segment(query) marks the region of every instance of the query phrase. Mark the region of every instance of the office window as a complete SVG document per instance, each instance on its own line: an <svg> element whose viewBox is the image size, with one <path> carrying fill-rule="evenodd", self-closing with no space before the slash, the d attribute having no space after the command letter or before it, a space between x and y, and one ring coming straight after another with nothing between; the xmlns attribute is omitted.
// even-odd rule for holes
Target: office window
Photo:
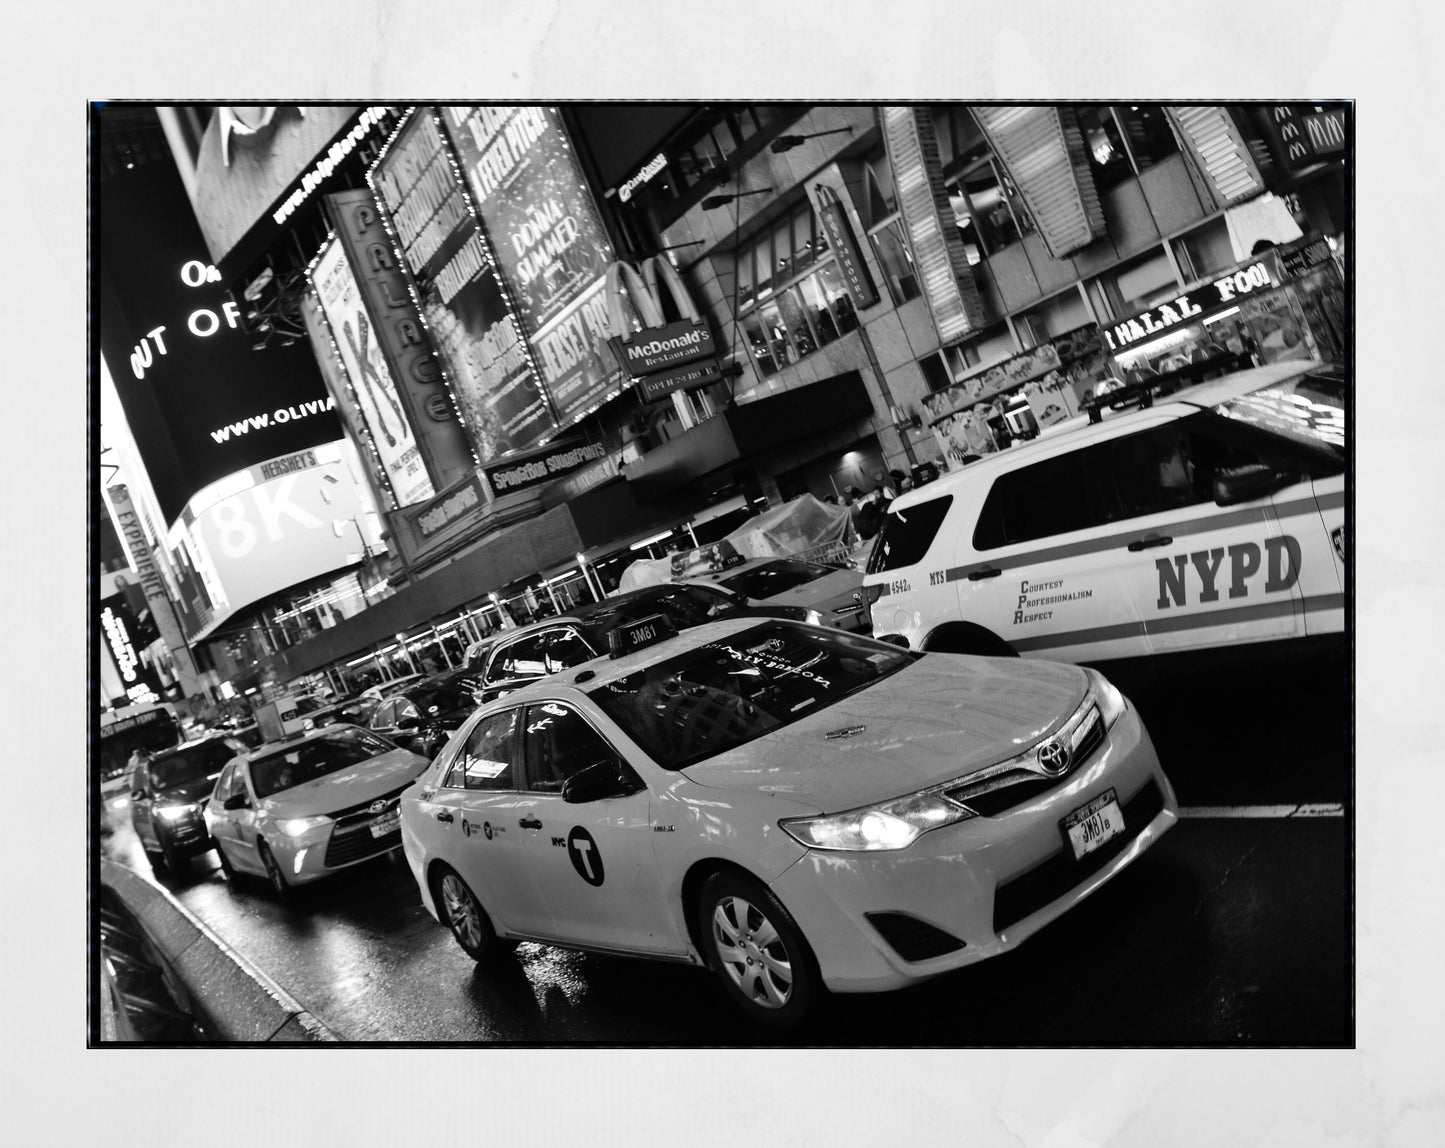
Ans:
<svg viewBox="0 0 1445 1148"><path fill-rule="evenodd" d="M1136 169L1143 172L1178 152L1178 144L1164 111L1157 105L1144 104L1140 105L1120 105L1115 110Z"/></svg>
<svg viewBox="0 0 1445 1148"><path fill-rule="evenodd" d="M739 284L739 320L761 376L768 377L784 366L795 363L857 327L858 320L840 274L818 226L811 204L802 204L738 252Z"/></svg>
<svg viewBox="0 0 1445 1148"><path fill-rule="evenodd" d="M1076 115L1097 188L1101 191L1111 188L1135 175L1113 108L1106 106L1081 106L1076 109Z"/></svg>
<svg viewBox="0 0 1445 1148"><path fill-rule="evenodd" d="M897 202L895 184L886 154L879 152L865 164L864 175L868 236L882 270L886 286L895 306L916 297L921 291Z"/></svg>

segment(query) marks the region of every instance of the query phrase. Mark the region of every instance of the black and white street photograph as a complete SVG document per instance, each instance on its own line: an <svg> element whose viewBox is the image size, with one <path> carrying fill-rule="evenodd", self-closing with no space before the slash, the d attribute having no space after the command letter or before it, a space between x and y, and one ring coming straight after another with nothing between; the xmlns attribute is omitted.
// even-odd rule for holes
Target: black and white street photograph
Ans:
<svg viewBox="0 0 1445 1148"><path fill-rule="evenodd" d="M113 103L90 107L98 354L98 725L91 780L98 872L91 1041L172 1045L296 1041L714 1046L1110 1045L1343 1048L1354 1043L1351 697L1352 113L1349 102L294 104Z"/></svg>
<svg viewBox="0 0 1445 1148"><path fill-rule="evenodd" d="M30 541L6 687L19 735L5 976L12 989L15 1142L456 1144L470 1138L698 1145L838 1138L1026 1148L1351 1148L1445 1144L1439 900L1442 714L1431 654L1445 618L1437 463L1444 402L1428 352L1439 294L1430 230L1442 181L1429 94L1444 39L1409 5L1267 0L1244 10L877 4L605 4L181 7L159 0L112 10L86 4L11 21L32 85L0 196L14 233L15 350L52 348L12 370L12 538Z"/></svg>

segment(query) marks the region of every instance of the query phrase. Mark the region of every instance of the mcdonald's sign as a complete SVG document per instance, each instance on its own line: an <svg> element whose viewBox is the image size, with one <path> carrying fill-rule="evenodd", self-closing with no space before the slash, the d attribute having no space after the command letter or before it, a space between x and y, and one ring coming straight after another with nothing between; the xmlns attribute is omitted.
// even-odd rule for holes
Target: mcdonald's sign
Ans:
<svg viewBox="0 0 1445 1148"><path fill-rule="evenodd" d="M677 270L667 261L656 256L643 261L639 269L620 261L609 266L606 282L611 329L622 333L613 337L613 347L634 381L716 355L715 339L709 326L699 312ZM665 289L670 296L675 310L683 318L666 323L660 293Z"/></svg>

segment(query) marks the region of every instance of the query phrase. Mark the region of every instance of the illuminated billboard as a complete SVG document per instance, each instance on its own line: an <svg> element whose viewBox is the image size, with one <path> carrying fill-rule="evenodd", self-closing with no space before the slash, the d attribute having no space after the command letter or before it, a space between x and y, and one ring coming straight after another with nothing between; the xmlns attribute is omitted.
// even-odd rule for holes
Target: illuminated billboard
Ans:
<svg viewBox="0 0 1445 1148"><path fill-rule="evenodd" d="M126 705L157 701L161 699L163 686L158 674L146 661L147 636L143 634L137 618L121 592L100 600L99 628L115 666L125 695Z"/></svg>
<svg viewBox="0 0 1445 1148"><path fill-rule="evenodd" d="M360 461L350 440L341 440L263 462L202 492L184 515L185 533L200 574L216 607L206 630L210 631L235 612L277 593L361 562L368 551L377 549L373 508L362 490Z"/></svg>
<svg viewBox="0 0 1445 1148"><path fill-rule="evenodd" d="M190 496L216 480L270 458L336 440L342 432L314 358L304 338L285 346L280 338L255 351L256 336L243 330L239 306L224 293L219 275L205 259L205 248L178 175L170 164L152 163L110 174L99 189L97 244L100 342L129 425L167 524L173 523Z"/></svg>
<svg viewBox="0 0 1445 1148"><path fill-rule="evenodd" d="M453 143L502 276L514 301L560 424L565 425L596 407L620 381L620 368L608 343L610 332L604 287L605 274L614 257L603 225L557 109L549 107L450 106L443 109L445 126Z"/></svg>
<svg viewBox="0 0 1445 1148"><path fill-rule="evenodd" d="M530 351L497 275L491 252L469 206L435 115L423 108L404 123L368 176L376 198L387 214L391 233L416 287L421 308L445 364L457 406L478 458L484 463L500 455L533 446L556 430L555 417L534 370Z"/></svg>
<svg viewBox="0 0 1445 1148"><path fill-rule="evenodd" d="M436 492L426 469L410 419L404 410L378 334L372 332L371 320L358 289L358 285L339 240L333 239L311 271L310 275L373 444L381 460L389 484L399 507L430 499Z"/></svg>
<svg viewBox="0 0 1445 1148"><path fill-rule="evenodd" d="M333 186L333 177L368 138L379 139L394 125L395 113L386 106L333 105L228 105L215 108L204 132L196 162L195 209L212 261L241 265L260 255L304 203Z"/></svg>

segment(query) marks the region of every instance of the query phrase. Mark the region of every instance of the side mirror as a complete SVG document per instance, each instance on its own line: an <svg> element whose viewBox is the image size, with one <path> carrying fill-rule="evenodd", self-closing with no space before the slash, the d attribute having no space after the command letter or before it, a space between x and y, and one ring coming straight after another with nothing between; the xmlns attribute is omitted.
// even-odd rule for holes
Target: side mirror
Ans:
<svg viewBox="0 0 1445 1148"><path fill-rule="evenodd" d="M230 811L248 808L250 804L248 797L244 794L237 794L225 799L223 803L223 809Z"/></svg>
<svg viewBox="0 0 1445 1148"><path fill-rule="evenodd" d="M1254 464L1215 473L1213 480L1214 500L1218 506L1226 506L1263 497L1278 489L1290 481L1290 476L1263 464Z"/></svg>
<svg viewBox="0 0 1445 1148"><path fill-rule="evenodd" d="M418 728L421 724L421 718L417 715L406 715L397 720L397 729L413 729Z"/></svg>
<svg viewBox="0 0 1445 1148"><path fill-rule="evenodd" d="M583 768L563 783L561 795L565 803L581 804L608 797L620 796L632 791L632 786L624 779L619 761L613 759L605 759Z"/></svg>

